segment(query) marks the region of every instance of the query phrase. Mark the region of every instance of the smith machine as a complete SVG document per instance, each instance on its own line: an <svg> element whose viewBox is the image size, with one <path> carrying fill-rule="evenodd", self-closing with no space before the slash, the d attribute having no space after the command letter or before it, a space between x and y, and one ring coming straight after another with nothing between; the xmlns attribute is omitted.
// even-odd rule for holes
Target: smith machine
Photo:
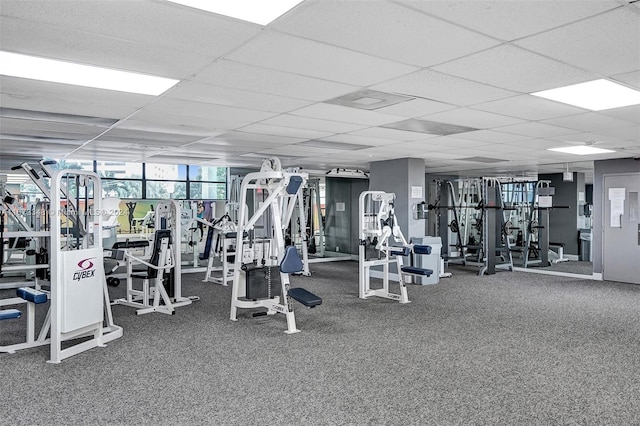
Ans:
<svg viewBox="0 0 640 426"><path fill-rule="evenodd" d="M509 236L513 243L511 249L517 260L520 260L520 265L526 268L536 266L545 267L551 265L549 252L552 247L558 251L558 257L552 261L556 263L568 260L563 256L564 242L551 242L549 236L549 215L551 209L569 208L566 206L553 206L554 188L550 186L550 181L544 180L534 182L509 182L503 183L503 191L505 195L505 208L509 213Z"/></svg>
<svg viewBox="0 0 640 426"><path fill-rule="evenodd" d="M435 212L434 231L441 237L443 246L447 248L446 258L449 263L480 267L478 275L493 274L498 270L513 270L511 251L511 244L508 237L512 232L512 226L505 218L500 182L494 178L483 178L479 179L466 179L454 181L435 180L435 189L436 201L427 208Z"/></svg>

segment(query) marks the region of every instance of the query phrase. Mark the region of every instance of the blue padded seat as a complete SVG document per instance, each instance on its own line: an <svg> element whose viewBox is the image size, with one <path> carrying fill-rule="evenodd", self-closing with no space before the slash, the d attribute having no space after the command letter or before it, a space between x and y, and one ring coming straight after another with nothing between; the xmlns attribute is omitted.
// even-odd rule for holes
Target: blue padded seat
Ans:
<svg viewBox="0 0 640 426"><path fill-rule="evenodd" d="M409 274L418 275L430 276L433 272L433 270L420 268L412 266L404 266L400 269L404 272Z"/></svg>
<svg viewBox="0 0 640 426"><path fill-rule="evenodd" d="M289 274L300 272L304 270L304 265L297 252L295 246L288 246L285 250L285 254L281 263L280 264L280 272Z"/></svg>
<svg viewBox="0 0 640 426"><path fill-rule="evenodd" d="M322 304L322 299L314 294L302 288L292 288L288 290L288 295L297 301L308 307L312 308Z"/></svg>
<svg viewBox="0 0 640 426"><path fill-rule="evenodd" d="M47 302L48 298L46 293L32 288L27 287L17 288L16 292L17 296L32 303L39 304Z"/></svg>
<svg viewBox="0 0 640 426"><path fill-rule="evenodd" d="M432 248L431 246L427 245L414 245L413 248L414 253L417 254L423 254L427 255L431 254Z"/></svg>
<svg viewBox="0 0 640 426"><path fill-rule="evenodd" d="M0 320L12 319L16 319L21 317L21 311L20 311L16 309L7 309L5 310L0 310Z"/></svg>

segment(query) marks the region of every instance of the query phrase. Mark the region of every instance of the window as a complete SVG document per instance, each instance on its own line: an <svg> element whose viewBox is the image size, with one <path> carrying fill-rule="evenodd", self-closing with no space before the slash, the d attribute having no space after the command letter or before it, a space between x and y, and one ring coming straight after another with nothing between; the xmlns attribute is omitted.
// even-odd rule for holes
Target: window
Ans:
<svg viewBox="0 0 640 426"><path fill-rule="evenodd" d="M187 197L186 182L174 181L156 181L146 180L146 199L186 199Z"/></svg>
<svg viewBox="0 0 640 426"><path fill-rule="evenodd" d="M100 177L109 179L113 178L118 179L142 179L142 163L113 162L96 162L96 169Z"/></svg>

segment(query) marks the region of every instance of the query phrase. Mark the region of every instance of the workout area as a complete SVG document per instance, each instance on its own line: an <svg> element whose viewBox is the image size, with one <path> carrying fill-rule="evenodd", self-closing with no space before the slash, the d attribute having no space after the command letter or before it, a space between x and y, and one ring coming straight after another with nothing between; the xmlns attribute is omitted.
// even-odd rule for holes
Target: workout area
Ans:
<svg viewBox="0 0 640 426"><path fill-rule="evenodd" d="M473 0L290 0L281 2L156 0L116 1L0 0L0 378L0 425L116 424L309 425L492 425L637 424L640 417L640 25L639 0L554 1Z"/></svg>

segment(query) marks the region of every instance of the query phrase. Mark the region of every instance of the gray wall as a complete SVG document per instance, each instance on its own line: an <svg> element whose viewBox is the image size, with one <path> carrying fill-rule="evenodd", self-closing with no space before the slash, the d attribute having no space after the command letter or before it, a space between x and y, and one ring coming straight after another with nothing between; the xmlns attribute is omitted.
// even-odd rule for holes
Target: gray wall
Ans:
<svg viewBox="0 0 640 426"><path fill-rule="evenodd" d="M603 175L607 174L640 173L640 161L631 159L621 159L619 160L610 160L594 161L594 168L593 195L593 230L592 253L594 273L602 273L603 269L602 260L602 243L604 202L606 202L603 185L604 180Z"/></svg>
<svg viewBox="0 0 640 426"><path fill-rule="evenodd" d="M549 213L549 242L561 242L565 244L564 249L565 254L572 255L579 255L578 232L579 227L578 218L578 198L579 192L585 193L585 181L584 174L573 172L573 182L563 182L563 174L557 174L539 175L539 180L551 180L550 186L555 187L555 194L553 198L553 206L568 206L569 208L550 209Z"/></svg>
<svg viewBox="0 0 640 426"><path fill-rule="evenodd" d="M412 209L413 205L424 201L426 196L425 185L425 165L423 159L402 158L392 160L373 162L370 167L369 190L390 192L396 194L395 213L399 225L407 241L412 237L425 236L425 221L413 219ZM421 198L411 198L412 187L421 187Z"/></svg>
<svg viewBox="0 0 640 426"><path fill-rule="evenodd" d="M335 252L338 247L340 253L351 254L358 254L358 214L358 200L360 193L368 189L369 183L367 179L356 179L333 177L327 177L325 180L325 212L326 216L325 223L325 250L329 252ZM344 203L345 207L344 211L337 211L336 203Z"/></svg>

